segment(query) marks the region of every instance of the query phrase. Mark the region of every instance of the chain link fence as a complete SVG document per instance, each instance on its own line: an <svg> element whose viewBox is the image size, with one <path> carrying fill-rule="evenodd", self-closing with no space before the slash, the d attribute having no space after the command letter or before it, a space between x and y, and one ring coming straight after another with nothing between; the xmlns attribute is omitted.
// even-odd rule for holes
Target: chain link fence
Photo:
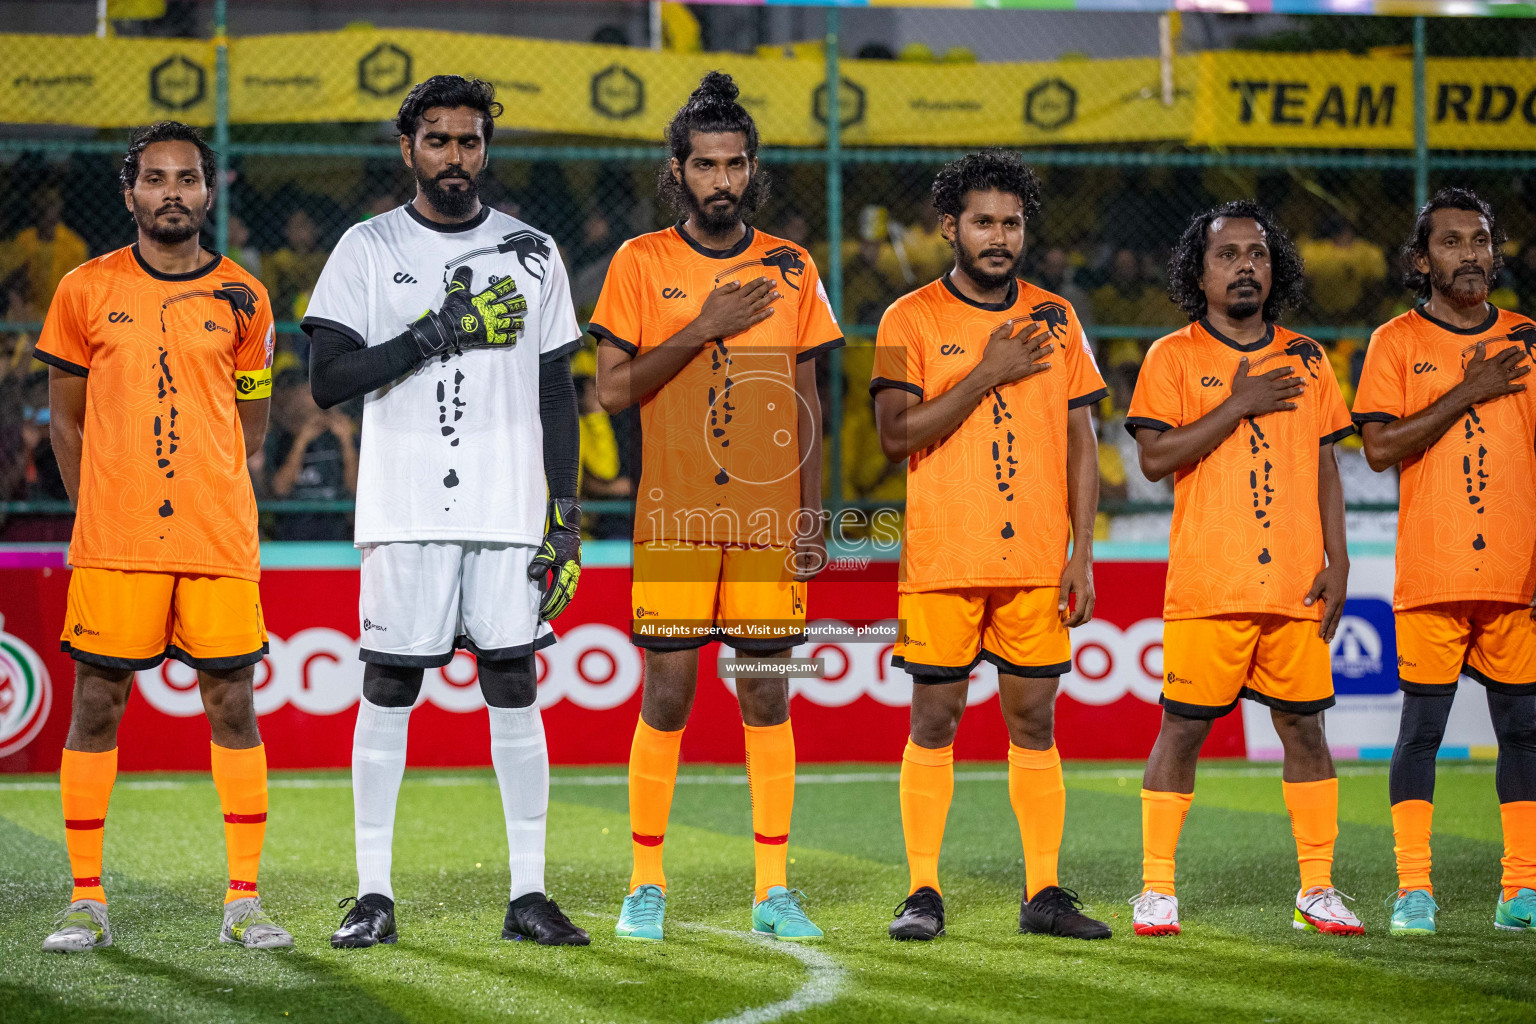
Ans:
<svg viewBox="0 0 1536 1024"><path fill-rule="evenodd" d="M900 505L905 476L881 455L866 390L878 317L892 299L941 275L953 261L926 195L941 163L986 143L1021 149L1042 176L1045 208L1030 225L1026 277L1068 298L1082 315L1113 393L1101 408L1105 537L1162 538L1172 492L1142 478L1121 421L1146 345L1183 321L1165 291L1167 253L1192 214L1224 200L1257 196L1298 240L1308 267L1308 297L1288 323L1324 342L1349 399L1371 329L1410 306L1395 254L1424 195L1444 183L1471 185L1492 201L1511 238L1495 303L1536 313L1536 63L1536 21L1505 19L868 9L782 8L630 3L280 4L168 0L134 5L153 17L96 24L96 3L59 3L45 24L35 6L0 3L0 55L14 71L0 87L0 484L6 540L67 540L69 510L47 445L46 376L29 352L59 277L81 261L134 240L115 177L130 125L169 116L208 126L227 170L209 240L266 282L281 324L272 439L254 466L266 536L281 539L348 539L349 484L334 455L293 449L317 411L307 399L305 339L296 327L329 250L346 227L409 200L413 186L388 123L409 85L435 72L457 72L491 79L508 111L498 124L485 200L553 234L569 267L580 318L592 310L610 257L624 239L672 221L654 193L662 126L708 69L731 71L760 123L774 189L757 225L807 246L822 269L851 343L824 366L828 507ZM589 530L624 539L638 464L638 418L603 415L590 394L591 359L578 355ZM1367 534L1389 539L1397 485L1344 447L1346 494ZM326 421L339 446L349 431Z"/></svg>

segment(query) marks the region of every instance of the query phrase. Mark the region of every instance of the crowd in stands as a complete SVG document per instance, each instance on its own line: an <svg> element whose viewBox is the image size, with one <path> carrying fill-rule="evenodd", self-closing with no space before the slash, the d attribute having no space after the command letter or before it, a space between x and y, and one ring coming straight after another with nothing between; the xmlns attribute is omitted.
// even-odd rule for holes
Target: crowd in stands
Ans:
<svg viewBox="0 0 1536 1024"><path fill-rule="evenodd" d="M1182 320L1166 295L1166 250L1190 215L1217 201L1206 177L1186 169L1092 173L1054 167L1043 172L1051 201L1040 224L1032 224L1024 277L1070 301L1084 324L1111 392L1099 409L1100 455L1105 536L1152 540L1166 535L1166 512L1137 508L1171 503L1168 482L1149 483L1139 472L1134 443L1121 426L1146 346ZM394 208L408 197L396 167L366 165L348 197L308 192L269 168L235 178L227 254L266 283L280 327L271 423L266 446L251 462L252 480L263 503L262 534L271 539L348 540L352 530L346 506L356 487L361 404L324 412L308 397L306 337L295 329L332 246L348 225ZM891 300L938 277L952 265L952 254L923 191L931 166L905 169L872 168L846 186L849 228L841 243L844 323L851 341L841 358L841 496L854 502L901 502L905 473L882 456L867 391L875 326ZM1307 301L1287 322L1317 331L1349 401L1372 327L1409 308L1394 248L1412 210L1389 207L1390 183L1379 185L1380 209L1392 208L1396 219L1363 217L1364 201L1320 201L1318 188L1276 188L1261 178L1257 192L1291 226L1307 266ZM666 221L654 204L650 165L521 162L484 186L487 203L554 233L566 263L579 318L591 313L612 256L624 240ZM7 236L0 244L0 319L14 326L41 322L60 279L76 264L130 241L131 222L118 211L93 217L73 206L69 179L38 182L0 214ZM64 502L66 498L48 440L46 371L31 356L31 328L0 334L0 502ZM638 417L633 409L610 418L592 393L595 362L590 347L573 361L581 412L583 499L628 501L640 479ZM775 197L756 219L764 229L806 246L824 273L831 256L821 215L819 165L776 167ZM1510 247L1493 301L1506 308L1536 313L1535 241ZM1391 506L1397 499L1394 474L1373 474L1347 442L1340 455L1348 499L1354 504ZM22 508L0 521L3 541L67 539L68 519ZM590 536L627 538L628 517L606 511L586 517ZM833 382L823 366L824 408L830 408ZM833 473L830 450L824 460L828 493Z"/></svg>

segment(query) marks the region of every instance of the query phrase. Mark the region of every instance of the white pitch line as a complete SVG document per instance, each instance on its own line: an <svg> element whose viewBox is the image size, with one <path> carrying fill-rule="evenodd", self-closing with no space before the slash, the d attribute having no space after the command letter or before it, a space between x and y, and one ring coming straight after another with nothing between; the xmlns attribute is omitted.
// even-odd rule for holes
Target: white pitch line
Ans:
<svg viewBox="0 0 1536 1024"><path fill-rule="evenodd" d="M899 771L860 772L800 774L796 785L893 783L899 781ZM271 789L342 789L351 787L350 777L288 778L279 775L268 780ZM1272 778L1280 776L1280 765L1199 768L1199 778ZM211 782L205 777L196 779L119 780L114 788L133 790L175 790L211 786ZM477 787L495 785L494 775L406 776L411 784L444 787ZM551 786L627 786L627 775L551 776ZM1066 779L1099 778L1137 778L1140 770L1134 767L1114 768L1065 768ZM741 786L748 784L744 774L679 775L677 785L718 785ZM56 780L0 781L0 792L58 791ZM1388 764L1345 765L1336 770L1340 777L1378 777L1388 773ZM956 771L956 782L997 782L1009 779L1005 770ZM1496 767L1490 762L1439 766L1438 773L1491 775Z"/></svg>
<svg viewBox="0 0 1536 1024"><path fill-rule="evenodd" d="M735 936L794 957L806 966L809 976L806 982L786 999L767 1005L747 1009L730 1016L718 1018L708 1024L765 1024L835 1001L841 993L845 979L845 972L829 954L812 946L799 943L782 941L705 925L684 925L688 927L721 935Z"/></svg>

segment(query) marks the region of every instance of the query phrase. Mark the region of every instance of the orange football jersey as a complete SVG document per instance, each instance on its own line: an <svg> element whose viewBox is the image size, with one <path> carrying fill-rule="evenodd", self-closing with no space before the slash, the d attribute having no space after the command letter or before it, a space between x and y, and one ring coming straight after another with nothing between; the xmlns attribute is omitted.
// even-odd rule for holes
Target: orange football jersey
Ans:
<svg viewBox="0 0 1536 1024"><path fill-rule="evenodd" d="M1164 620L1227 615L1277 614L1300 619L1320 619L1322 605L1304 606L1304 598L1325 561L1318 493L1319 450L1353 433L1349 413L1326 355L1315 341L1275 325L1257 342L1245 346L1219 335L1203 320L1154 342L1140 371L1125 427L1134 434L1138 428L1165 430L1187 425L1209 414L1227 398L1240 358L1248 357L1250 377L1288 366L1307 384L1294 409L1246 419L1204 459L1176 471Z"/></svg>
<svg viewBox="0 0 1536 1024"><path fill-rule="evenodd" d="M1536 587L1536 385L1526 376L1527 391L1473 407L1425 451L1402 462L1394 605L1400 610L1449 601L1490 600L1529 603ZM1415 309L1382 325L1371 338L1354 404L1355 422L1389 422L1422 411L1461 381L1466 363L1480 341L1488 358L1513 345L1524 349L1527 365L1536 358L1536 322L1519 314L1492 309L1486 322L1474 329L1457 329Z"/></svg>
<svg viewBox="0 0 1536 1024"><path fill-rule="evenodd" d="M136 246L120 249L82 265L64 278L52 302L37 348L38 359L88 379L78 509L69 553L73 566L255 578L260 576L256 508L235 401L270 397L273 318L266 290L257 279L226 258L217 257L201 270L181 275L163 275L142 262Z"/></svg>
<svg viewBox="0 0 1536 1024"><path fill-rule="evenodd" d="M1008 299L999 303L979 303L962 296L947 275L893 302L881 319L870 389L901 388L927 401L951 389L980 362L991 332L1004 323L1031 320L1045 325L1054 346L1049 370L991 391L955 430L938 443L913 454L908 460L907 519L898 589L904 593L964 587L1057 585L1065 564L1070 533L1067 493L1067 411L1099 401L1107 393L1074 309L1062 298L1019 280Z"/></svg>
<svg viewBox="0 0 1536 1024"><path fill-rule="evenodd" d="M795 365L841 345L844 341L813 261L802 247L749 228L740 243L727 250L707 250L676 226L628 240L613 257L589 328L592 334L634 355L663 344L697 317L710 290L732 281L747 283L765 275L780 292L774 315L741 334L707 344L674 378L640 402L643 466L635 516L634 539L637 543L665 540L783 547L792 541L800 502L799 396L795 388Z"/></svg>

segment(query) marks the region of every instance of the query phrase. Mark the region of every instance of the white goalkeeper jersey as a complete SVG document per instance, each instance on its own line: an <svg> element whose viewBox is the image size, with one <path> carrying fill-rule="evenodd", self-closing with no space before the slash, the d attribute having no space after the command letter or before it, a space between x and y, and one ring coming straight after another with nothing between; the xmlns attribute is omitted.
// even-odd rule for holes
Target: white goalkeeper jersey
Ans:
<svg viewBox="0 0 1536 1024"><path fill-rule="evenodd" d="M358 546L397 541L476 541L536 545L542 541L547 498L539 410L539 363L574 351L582 339L572 305L568 275L551 237L487 206L471 222L450 226L434 224L407 205L349 228L333 251L312 293L303 324L331 328L367 346L379 345L401 334L410 322L442 306L450 278L461 265L472 269L472 294L510 275L528 306L517 342L506 349L477 349L429 360L408 376L365 396L356 503L355 542Z"/></svg>

